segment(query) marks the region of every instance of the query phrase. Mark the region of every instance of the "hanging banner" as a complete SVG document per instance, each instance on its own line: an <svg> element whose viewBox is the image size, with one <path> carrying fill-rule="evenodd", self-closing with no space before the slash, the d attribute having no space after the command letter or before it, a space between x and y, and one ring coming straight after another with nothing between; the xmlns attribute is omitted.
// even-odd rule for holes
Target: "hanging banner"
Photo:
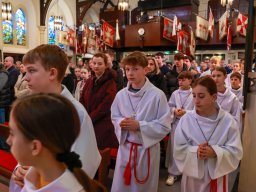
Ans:
<svg viewBox="0 0 256 192"><path fill-rule="evenodd" d="M238 31L240 35L245 36L246 36L246 31L248 23L248 17L245 16L240 13L239 12L236 24L237 26L237 33Z"/></svg>
<svg viewBox="0 0 256 192"><path fill-rule="evenodd" d="M96 42L95 38L91 37L88 38L87 47L87 53L89 53L93 55L96 53Z"/></svg>
<svg viewBox="0 0 256 192"><path fill-rule="evenodd" d="M208 9L210 9L209 12L209 24L208 28L210 37L213 38L214 26L214 18L211 8Z"/></svg>
<svg viewBox="0 0 256 192"><path fill-rule="evenodd" d="M75 46L75 40L76 34L74 30L69 28L67 34L67 41L69 46Z"/></svg>
<svg viewBox="0 0 256 192"><path fill-rule="evenodd" d="M228 51L231 50L232 40L232 32L231 25L229 25L228 28L227 41L227 49Z"/></svg>
<svg viewBox="0 0 256 192"><path fill-rule="evenodd" d="M190 35L190 45L189 43L190 51L190 55L193 55L194 57L196 46L196 41L195 36L193 30L191 30Z"/></svg>
<svg viewBox="0 0 256 192"><path fill-rule="evenodd" d="M224 38L227 34L228 27L227 23L228 25L227 15L228 17L228 13L227 11L220 17L219 22L219 38L220 40Z"/></svg>
<svg viewBox="0 0 256 192"><path fill-rule="evenodd" d="M115 32L115 28L113 27L105 21L103 21L103 40L105 44L111 47L113 47L114 43Z"/></svg>
<svg viewBox="0 0 256 192"><path fill-rule="evenodd" d="M65 31L59 31L59 39L58 43L66 45L68 45L67 36L67 32Z"/></svg>
<svg viewBox="0 0 256 192"><path fill-rule="evenodd" d="M196 37L200 38L201 39L206 41L208 39L209 29L208 31L209 22L205 19L199 16L197 16L196 19Z"/></svg>
<svg viewBox="0 0 256 192"><path fill-rule="evenodd" d="M164 25L163 34L163 38L164 38L171 41L177 41L177 37L175 34L174 36L172 35L173 31L172 33L173 29L173 21L165 17L163 17L164 19Z"/></svg>
<svg viewBox="0 0 256 192"><path fill-rule="evenodd" d="M177 50L187 55L190 55L190 38L189 33L183 30L179 30L178 32L177 30Z"/></svg>

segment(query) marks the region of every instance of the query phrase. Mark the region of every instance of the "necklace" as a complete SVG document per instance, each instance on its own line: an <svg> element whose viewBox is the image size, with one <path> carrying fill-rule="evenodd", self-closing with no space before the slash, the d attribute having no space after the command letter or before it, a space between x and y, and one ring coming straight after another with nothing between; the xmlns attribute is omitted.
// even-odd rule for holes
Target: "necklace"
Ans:
<svg viewBox="0 0 256 192"><path fill-rule="evenodd" d="M133 111L131 117L135 119L137 114L136 115L137 109L140 103L146 92L147 91L145 91L140 99L135 107L133 106L129 93L127 93L129 100L131 106Z"/></svg>
<svg viewBox="0 0 256 192"><path fill-rule="evenodd" d="M197 124L200 129L201 132L204 138L207 143L207 145L210 140L218 125L221 119L218 121L211 134L209 138L207 139L200 125L199 124L198 120L196 119Z"/></svg>
<svg viewBox="0 0 256 192"><path fill-rule="evenodd" d="M183 109L183 108L186 103L188 99L191 94L191 90L189 93L185 98L184 102L182 102L182 98L180 92L178 91L181 103L181 109Z"/></svg>

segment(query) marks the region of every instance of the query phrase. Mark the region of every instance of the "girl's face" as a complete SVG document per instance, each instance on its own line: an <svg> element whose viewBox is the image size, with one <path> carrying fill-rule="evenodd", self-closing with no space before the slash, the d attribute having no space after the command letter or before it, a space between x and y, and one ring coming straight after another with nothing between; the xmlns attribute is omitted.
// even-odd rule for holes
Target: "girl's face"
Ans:
<svg viewBox="0 0 256 192"><path fill-rule="evenodd" d="M94 74L98 77L102 75L105 71L107 67L105 61L104 63L104 59L101 57L93 57L93 62L92 67L93 65L92 70L96 73Z"/></svg>
<svg viewBox="0 0 256 192"><path fill-rule="evenodd" d="M217 86L221 86L224 85L225 80L226 76L224 76L223 72L215 70L213 70L212 75L213 80L215 81Z"/></svg>
<svg viewBox="0 0 256 192"><path fill-rule="evenodd" d="M80 68L76 68L75 71L75 76L78 78L80 78L81 74L81 69Z"/></svg>
<svg viewBox="0 0 256 192"><path fill-rule="evenodd" d="M20 130L17 126L15 121L14 120L12 113L11 113L9 125L10 129L10 133L8 138L6 142L11 146L11 152L17 161L22 165L32 165L31 161L32 157L32 153L33 145L32 141L27 139Z"/></svg>
<svg viewBox="0 0 256 192"><path fill-rule="evenodd" d="M87 79L89 78L89 73L87 69L81 69L81 78L86 80Z"/></svg>
<svg viewBox="0 0 256 192"><path fill-rule="evenodd" d="M199 85L198 85L192 89L193 99L195 107L196 110L199 115L203 115L208 114L208 111L211 111L214 107L215 109L215 101L217 97L217 95L216 94L210 95L206 87Z"/></svg>
<svg viewBox="0 0 256 192"><path fill-rule="evenodd" d="M234 63L233 66L233 72L240 72L241 68L239 63Z"/></svg>
<svg viewBox="0 0 256 192"><path fill-rule="evenodd" d="M153 60L149 59L148 62L148 66L147 66L148 68L148 72L154 72L156 68L155 64Z"/></svg>

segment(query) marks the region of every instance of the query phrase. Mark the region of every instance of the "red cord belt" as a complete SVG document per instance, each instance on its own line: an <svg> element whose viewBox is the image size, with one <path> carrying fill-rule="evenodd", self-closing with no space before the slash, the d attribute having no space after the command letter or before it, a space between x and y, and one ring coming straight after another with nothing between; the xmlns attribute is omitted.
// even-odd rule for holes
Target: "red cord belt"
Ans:
<svg viewBox="0 0 256 192"><path fill-rule="evenodd" d="M134 157L133 161L134 165L134 175L137 183L142 184L143 184L148 180L150 173L150 151L149 147L147 150L148 158L148 165L147 167L148 169L146 177L144 179L140 180L137 175L137 160L138 146L141 146L141 144L139 144L127 141L129 143L131 143L130 153L129 158L129 160L125 168L124 175L124 181L125 185L130 185L131 181L131 169L132 153L134 150Z"/></svg>
<svg viewBox="0 0 256 192"><path fill-rule="evenodd" d="M211 192L217 192L218 191L217 188L218 190L217 179L213 179L215 180L211 180L210 186L211 184L210 191ZM223 178L223 192L226 192L226 175L224 175Z"/></svg>

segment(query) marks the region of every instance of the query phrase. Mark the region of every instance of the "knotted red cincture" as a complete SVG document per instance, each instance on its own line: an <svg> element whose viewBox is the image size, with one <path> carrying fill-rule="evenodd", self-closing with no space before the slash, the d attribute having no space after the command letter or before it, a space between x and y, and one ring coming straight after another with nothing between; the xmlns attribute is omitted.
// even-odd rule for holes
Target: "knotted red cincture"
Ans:
<svg viewBox="0 0 256 192"><path fill-rule="evenodd" d="M142 144L138 144L130 142L128 143L131 143L130 153L129 160L125 168L124 175L124 181L125 185L130 185L131 181L131 163L132 153L134 149L134 172L135 178L137 183L142 184L143 184L148 180L150 173L150 152L149 148L147 149L148 155L148 171L146 177L144 179L140 180L137 178L137 163L136 165L137 159L137 154L138 146Z"/></svg>
<svg viewBox="0 0 256 192"><path fill-rule="evenodd" d="M215 180L211 180L210 187L210 192L218 192L218 190L217 179L213 179ZM226 175L224 175L223 178L223 192L226 192Z"/></svg>

